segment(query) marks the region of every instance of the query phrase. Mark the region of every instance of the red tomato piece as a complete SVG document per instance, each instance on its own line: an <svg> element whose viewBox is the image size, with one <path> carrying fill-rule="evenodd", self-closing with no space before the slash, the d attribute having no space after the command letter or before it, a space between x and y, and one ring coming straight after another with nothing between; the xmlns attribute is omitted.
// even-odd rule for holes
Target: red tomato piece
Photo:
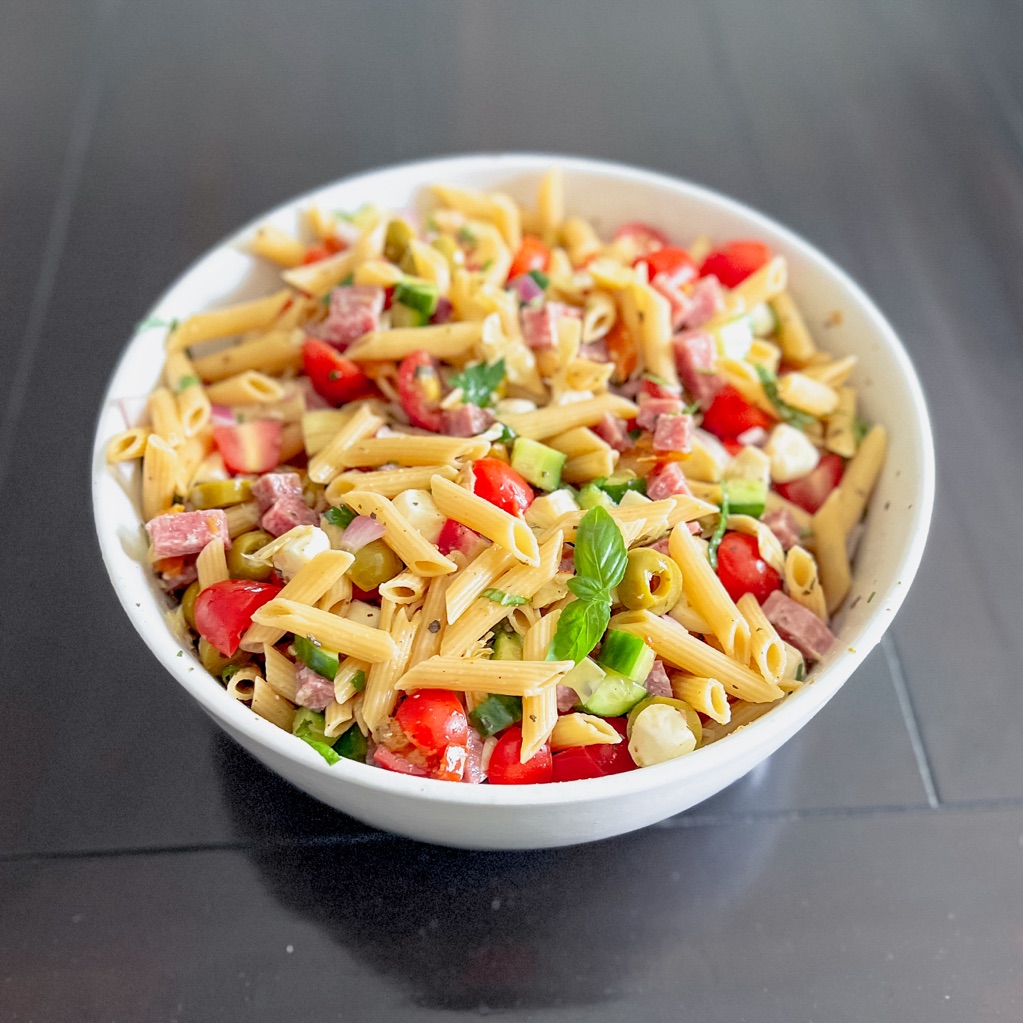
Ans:
<svg viewBox="0 0 1023 1023"><path fill-rule="evenodd" d="M539 271L544 271L548 268L551 254L549 249L539 238L525 235L519 248L514 257L508 272L508 279L510 280L534 270Z"/></svg>
<svg viewBox="0 0 1023 1023"><path fill-rule="evenodd" d="M724 440L734 440L741 434L752 428L759 427L769 430L775 425L771 416L747 401L735 387L728 385L719 391L704 414L702 424L703 428Z"/></svg>
<svg viewBox="0 0 1023 1023"><path fill-rule="evenodd" d="M771 593L781 588L781 576L761 558L756 538L736 532L726 532L719 546L717 556L718 563L717 575L734 602L745 593L751 592L762 605Z"/></svg>
<svg viewBox="0 0 1023 1023"><path fill-rule="evenodd" d="M398 388L402 406L413 425L438 433L443 425L443 416L439 406L443 394L437 361L423 349L409 354L402 362L398 371Z"/></svg>
<svg viewBox="0 0 1023 1023"><path fill-rule="evenodd" d="M613 379L617 382L624 382L632 375L638 364L638 356L637 347L624 323L619 318L605 336L606 349L615 367Z"/></svg>
<svg viewBox="0 0 1023 1023"><path fill-rule="evenodd" d="M468 722L465 710L454 692L447 690L425 690L407 696L397 710L396 717L399 725L414 745L424 752L435 755L442 754L451 745L464 747L468 738Z"/></svg>
<svg viewBox="0 0 1023 1023"><path fill-rule="evenodd" d="M488 767L488 779L493 784L525 784L546 783L552 781L552 756L550 747L547 742L524 764L520 763L522 739L521 727L517 725L509 728L502 734L492 753Z"/></svg>
<svg viewBox="0 0 1023 1023"><path fill-rule="evenodd" d="M447 519L438 536L437 546L441 554L448 555L454 550L464 554L469 561L475 553L478 546L483 542L481 535L463 524L451 519Z"/></svg>
<svg viewBox="0 0 1023 1023"><path fill-rule="evenodd" d="M771 259L773 254L771 249L763 242L752 240L734 240L710 252L700 267L699 273L701 277L715 275L725 288L734 288Z"/></svg>
<svg viewBox="0 0 1023 1023"><path fill-rule="evenodd" d="M432 776L438 780L447 781L461 781L466 770L468 759L467 748L463 745L453 745L448 746L440 756L438 764L433 770Z"/></svg>
<svg viewBox="0 0 1023 1023"><path fill-rule="evenodd" d="M657 250L670 246L670 240L662 232L643 222L636 221L626 223L617 229L612 237L614 242L624 242L633 248L633 258L645 256Z"/></svg>
<svg viewBox="0 0 1023 1023"><path fill-rule="evenodd" d="M315 391L325 400L336 407L361 397L374 393L375 388L372 382L355 362L344 357L330 344L315 338L307 338L303 347L303 368Z"/></svg>
<svg viewBox="0 0 1023 1023"><path fill-rule="evenodd" d="M237 650L242 635L252 623L252 617L255 611L280 593L282 586L272 583L241 579L232 579L215 583L202 590L196 598L194 609L194 616L197 632L222 654L227 657L233 656Z"/></svg>
<svg viewBox="0 0 1023 1023"><path fill-rule="evenodd" d="M615 745L597 745L568 748L553 755L553 781L570 781L616 774L635 769L636 765L629 753L626 732L626 718L606 719L622 736L622 742Z"/></svg>
<svg viewBox="0 0 1023 1023"><path fill-rule="evenodd" d="M651 281L659 274L664 274L669 280L672 286L676 288L698 277L698 267L686 250L678 247L666 246L642 257L635 262L646 262L648 269L648 276Z"/></svg>
<svg viewBox="0 0 1023 1023"><path fill-rule="evenodd" d="M534 500L534 493L528 482L514 469L506 463L494 458L484 458L476 461L473 465L474 483L472 492L514 516L524 514Z"/></svg>
<svg viewBox="0 0 1023 1023"><path fill-rule="evenodd" d="M827 452L822 455L818 464L810 473L798 479L785 483L775 483L774 488L782 497L812 514L820 508L828 496L839 484L844 473L845 464L841 457L831 452Z"/></svg>
<svg viewBox="0 0 1023 1023"><path fill-rule="evenodd" d="M280 420L263 419L250 421L231 426L227 425L213 427L213 439L230 473L266 473L279 464L282 438L282 424Z"/></svg>
<svg viewBox="0 0 1023 1023"><path fill-rule="evenodd" d="M329 257L331 253L325 245L321 244L315 244L307 247L302 261L304 266L305 265L321 261Z"/></svg>

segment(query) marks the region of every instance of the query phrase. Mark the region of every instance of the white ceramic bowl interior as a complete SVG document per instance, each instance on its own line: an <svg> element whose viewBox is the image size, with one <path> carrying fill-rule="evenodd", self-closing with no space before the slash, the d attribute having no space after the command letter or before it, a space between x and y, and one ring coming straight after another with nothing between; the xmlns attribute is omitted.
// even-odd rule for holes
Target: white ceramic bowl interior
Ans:
<svg viewBox="0 0 1023 1023"><path fill-rule="evenodd" d="M298 232L301 212L314 202L328 209L354 209L369 201L397 209L421 203L428 183L440 181L482 189L502 189L521 203L532 204L540 175L555 162L564 168L567 210L587 217L604 233L629 220L646 220L683 243L700 233L715 239L762 238L788 259L792 291L821 345L833 353L857 355L860 364L854 376L864 416L888 427L891 448L869 512L857 559L852 592L835 626L840 642L811 675L812 681L750 725L708 747L669 763L606 778L539 786L469 786L408 777L347 761L329 767L312 749L237 703L204 671L191 650L184 650L163 621L169 603L139 558L144 553L136 479L128 481L105 465L104 450L110 436L126 427L121 409L156 386L162 363L163 330L143 330L130 341L114 373L99 416L93 459L94 512L103 558L120 601L136 629L167 670L226 731L259 760L311 795L372 825L427 841L462 847L512 849L568 845L629 832L696 805L751 770L800 729L827 703L880 639L906 595L923 552L933 502L934 460L930 426L919 382L899 339L873 303L843 271L794 233L745 206L699 186L628 166L541 154L503 154L437 158L357 175L302 196L257 219L196 262L159 300L149 315L167 320L267 293L278 283L277 271L245 253L244 242L264 222Z"/></svg>

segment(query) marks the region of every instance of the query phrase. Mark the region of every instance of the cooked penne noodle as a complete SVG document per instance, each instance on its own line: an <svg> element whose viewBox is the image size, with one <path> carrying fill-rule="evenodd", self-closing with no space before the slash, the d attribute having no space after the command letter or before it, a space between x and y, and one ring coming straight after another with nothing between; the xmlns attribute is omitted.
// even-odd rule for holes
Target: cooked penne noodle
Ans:
<svg viewBox="0 0 1023 1023"><path fill-rule="evenodd" d="M341 735L355 724L354 709L354 697L350 700L340 703L335 699L324 710L324 733L326 737L333 739Z"/></svg>
<svg viewBox="0 0 1023 1023"><path fill-rule="evenodd" d="M262 680L257 669L251 666L247 666L240 669L231 675L226 685L227 692L234 699L245 702L252 701L255 689L255 681L258 679Z"/></svg>
<svg viewBox="0 0 1023 1023"><path fill-rule="evenodd" d="M488 441L475 438L466 439L442 436L429 436L417 435L367 439L352 444L345 453L344 459L348 467L365 467L380 466L395 462L403 462L406 467L427 466L437 464L447 464L463 459L472 461L483 457L488 453L490 446Z"/></svg>
<svg viewBox="0 0 1023 1023"><path fill-rule="evenodd" d="M345 456L351 446L373 435L384 422L383 418L374 414L367 406L362 406L348 421L344 423L330 441L310 459L308 467L309 478L318 483L326 484L345 467Z"/></svg>
<svg viewBox="0 0 1023 1023"><path fill-rule="evenodd" d="M562 467L562 479L570 483L585 483L595 478L611 476L618 461L618 453L609 447L603 450L597 450L569 458Z"/></svg>
<svg viewBox="0 0 1023 1023"><path fill-rule="evenodd" d="M297 267L303 263L306 252L306 246L296 238L275 227L268 225L258 228L248 247L252 253L270 260L285 268Z"/></svg>
<svg viewBox="0 0 1023 1023"><path fill-rule="evenodd" d="M834 411L827 419L825 426L825 438L824 443L827 450L846 458L851 458L856 452L856 393L853 387L842 386L838 388L838 402Z"/></svg>
<svg viewBox="0 0 1023 1023"><path fill-rule="evenodd" d="M421 599L426 589L427 579L411 571L404 571L379 585L378 589L382 599L387 599L398 605L414 604Z"/></svg>
<svg viewBox="0 0 1023 1023"><path fill-rule="evenodd" d="M477 597L494 584L497 578L516 564L517 560L514 554L499 546L490 546L483 551L448 585L445 596L446 620L449 624L455 622Z"/></svg>
<svg viewBox="0 0 1023 1023"><path fill-rule="evenodd" d="M357 361L400 360L418 350L423 350L440 359L454 359L466 355L481 339L483 324L479 322L457 322L424 327L391 329L367 334L346 350L345 357Z"/></svg>
<svg viewBox="0 0 1023 1023"><path fill-rule="evenodd" d="M772 299L771 306L778 320L777 339L785 359L789 363L799 366L805 365L816 353L817 349L803 318L798 308L788 292L783 292Z"/></svg>
<svg viewBox="0 0 1023 1023"><path fill-rule="evenodd" d="M297 370L301 367L303 336L301 330L283 330L268 333L260 337L194 360L196 372L204 382L210 383L220 381L247 370L257 370L269 375L277 375L289 370Z"/></svg>
<svg viewBox="0 0 1023 1023"><path fill-rule="evenodd" d="M829 416L837 408L839 399L835 389L809 376L795 371L780 376L777 381L778 395L785 403L817 417Z"/></svg>
<svg viewBox="0 0 1023 1023"><path fill-rule="evenodd" d="M253 711L266 720L287 732L291 732L295 709L293 705L274 690L261 678L257 676L254 680L251 702L251 707Z"/></svg>
<svg viewBox="0 0 1023 1023"><path fill-rule="evenodd" d="M297 689L297 684L295 675L296 667L295 663L269 643L264 649L265 667L265 679L269 686L282 697L294 703L296 699Z"/></svg>
<svg viewBox="0 0 1023 1023"><path fill-rule="evenodd" d="M396 608L389 629L389 638L394 651L390 658L375 660L367 674L362 704L362 715L367 725L375 736L384 727L398 699L397 684L405 674L416 632L422 620L421 612L416 612L411 619L407 616L405 608Z"/></svg>
<svg viewBox="0 0 1023 1023"><path fill-rule="evenodd" d="M263 298L191 316L184 320L167 338L167 351L172 352L190 347L201 342L229 337L268 327L291 299L291 292L286 288Z"/></svg>
<svg viewBox="0 0 1023 1023"><path fill-rule="evenodd" d="M184 430L174 397L168 388L161 388L155 389L148 399L148 409L152 434L157 435L173 447L178 448L184 441Z"/></svg>
<svg viewBox="0 0 1023 1023"><path fill-rule="evenodd" d="M452 481L457 477L457 470L451 465L425 465L421 466L371 472L347 471L335 476L327 487L325 494L328 502L335 505L344 503L344 495L353 490L370 491L392 499L409 490L418 490L428 488L433 477L437 475Z"/></svg>
<svg viewBox="0 0 1023 1023"><path fill-rule="evenodd" d="M432 189L442 203L471 217L490 220L496 226L508 247L513 252L517 251L522 242L521 220L517 205L507 196L497 192L486 193L464 188L439 184L434 184Z"/></svg>
<svg viewBox="0 0 1023 1023"><path fill-rule="evenodd" d="M555 687L549 687L540 694L522 696L522 740L520 748L520 762L525 763L533 757L549 739L558 719L557 692ZM561 612L553 612L532 623L523 637L523 661L546 661Z"/></svg>
<svg viewBox="0 0 1023 1023"><path fill-rule="evenodd" d="M232 539L252 529L260 523L261 515L258 503L254 501L250 501L224 508L228 523L228 532Z"/></svg>
<svg viewBox="0 0 1023 1023"><path fill-rule="evenodd" d="M142 466L142 502L143 518L147 521L164 512L173 505L178 483L180 466L178 455L174 448L158 435L150 434L147 440Z"/></svg>
<svg viewBox="0 0 1023 1023"><path fill-rule="evenodd" d="M287 632L309 636L326 648L351 654L374 663L394 658L396 654L394 643L385 631L365 626L314 607L278 596L258 609L253 615L253 625L263 625L269 630L283 634Z"/></svg>
<svg viewBox="0 0 1023 1023"><path fill-rule="evenodd" d="M360 692L364 691L369 671L371 666L370 662L354 657L345 657L340 661L339 668L334 680L335 701L342 704L353 698Z"/></svg>
<svg viewBox="0 0 1023 1023"><path fill-rule="evenodd" d="M553 167L542 176L538 189L537 200L538 225L540 233L549 246L556 241L558 229L564 219L565 202L563 173L560 167Z"/></svg>
<svg viewBox="0 0 1023 1023"><path fill-rule="evenodd" d="M538 695L546 688L554 688L559 680L574 666L572 661L554 661L466 660L460 657L435 656L421 662L406 672L397 683L397 688L404 691L441 688L464 692L473 691L504 695L523 696Z"/></svg>
<svg viewBox="0 0 1023 1023"><path fill-rule="evenodd" d="M730 720L731 709L724 686L719 680L712 678L680 674L676 674L671 680L673 696L684 701L700 713L720 724L725 724Z"/></svg>
<svg viewBox="0 0 1023 1023"><path fill-rule="evenodd" d="M606 719L586 713L577 712L558 716L550 736L551 749L558 750L579 746L619 744L623 738Z"/></svg>
<svg viewBox="0 0 1023 1023"><path fill-rule="evenodd" d="M136 427L117 434L108 441L106 452L106 460L110 464L137 459L144 456L148 439L150 435L148 429Z"/></svg>
<svg viewBox="0 0 1023 1023"><path fill-rule="evenodd" d="M819 580L817 564L813 556L801 546L797 545L789 549L786 555L784 565L784 575L785 589L790 597L826 622L828 617L827 607L824 592Z"/></svg>
<svg viewBox="0 0 1023 1023"><path fill-rule="evenodd" d="M498 413L498 419L520 436L542 441L578 427L591 427L599 424L605 413L624 419L634 418L638 411L637 406L628 400L612 394L606 394L597 397L559 406L552 406L525 413Z"/></svg>
<svg viewBox="0 0 1023 1023"><path fill-rule="evenodd" d="M217 537L208 542L198 556L196 564L198 579L200 590L204 590L215 583L225 581L230 578L226 558L223 538Z"/></svg>
<svg viewBox="0 0 1023 1023"><path fill-rule="evenodd" d="M748 624L751 636L751 660L767 681L777 683L783 672L786 658L784 644L771 623L767 618L753 593L745 593L739 599L737 606Z"/></svg>
<svg viewBox="0 0 1023 1023"><path fill-rule="evenodd" d="M435 476L431 482L432 495L441 513L479 533L513 554L517 559L530 565L537 565L539 561L539 551L536 537L525 521L471 492L440 476ZM346 501L350 503L350 494Z"/></svg>
<svg viewBox="0 0 1023 1023"><path fill-rule="evenodd" d="M284 397L284 389L279 381L257 370L247 370L208 386L205 392L210 402L227 406L254 403L268 404L279 401Z"/></svg>

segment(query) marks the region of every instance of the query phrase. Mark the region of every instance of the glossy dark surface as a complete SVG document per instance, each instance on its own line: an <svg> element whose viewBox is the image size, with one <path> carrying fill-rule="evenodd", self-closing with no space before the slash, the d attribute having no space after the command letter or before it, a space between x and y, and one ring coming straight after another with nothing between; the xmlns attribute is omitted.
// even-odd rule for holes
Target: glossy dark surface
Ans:
<svg viewBox="0 0 1023 1023"><path fill-rule="evenodd" d="M1023 74L1018 54L1023 14L1015 3L811 0L615 3L490 0L324 4L6 0L0 7L0 478L6 570L0 578L4 712L0 717L0 1021L369 1019L452 1020L502 1011L509 1020L916 1021L1023 1019L1023 635L1020 606L1023 548L1014 525L1022 492ZM225 739L154 662L123 616L100 564L89 513L88 468L92 426L105 381L137 319L187 263L239 224L287 196L359 169L427 154L504 148L562 151L635 162L706 183L766 210L833 255L880 302L914 357L932 406L940 489L930 544L917 582L889 637L819 717L756 772L690 813L622 839L570 850L504 855L441 851L375 832L296 793Z"/></svg>

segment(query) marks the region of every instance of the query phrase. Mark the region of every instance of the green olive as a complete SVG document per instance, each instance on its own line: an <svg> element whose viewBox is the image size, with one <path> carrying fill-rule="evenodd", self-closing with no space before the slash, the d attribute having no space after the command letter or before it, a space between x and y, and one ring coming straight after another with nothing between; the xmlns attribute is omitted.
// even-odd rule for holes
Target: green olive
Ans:
<svg viewBox="0 0 1023 1023"><path fill-rule="evenodd" d="M387 260L396 264L400 264L408 249L410 242L414 240L416 236L414 229L405 221L401 219L394 219L389 222L386 231L384 250L384 255Z"/></svg>
<svg viewBox="0 0 1023 1023"><path fill-rule="evenodd" d="M637 548L628 552L626 571L617 591L619 603L631 610L647 610L655 614L663 614L675 605L682 595L682 577L680 569L672 559L649 548Z"/></svg>
<svg viewBox="0 0 1023 1023"><path fill-rule="evenodd" d="M354 562L348 570L349 577L354 585L366 592L371 591L400 573L404 567L403 563L381 538L364 545L354 556Z"/></svg>
<svg viewBox="0 0 1023 1023"><path fill-rule="evenodd" d="M197 580L188 586L182 595L181 604L183 615L190 629L196 631L194 612L195 602L200 590L200 585Z"/></svg>
<svg viewBox="0 0 1023 1023"><path fill-rule="evenodd" d="M227 565L232 578L248 579L261 581L267 579L272 571L272 565L255 559L251 555L271 542L275 538L269 533L262 530L253 530L236 537L226 555Z"/></svg>
<svg viewBox="0 0 1023 1023"><path fill-rule="evenodd" d="M190 492L189 499L196 509L219 508L241 503L249 499L251 491L252 481L246 478L231 478L233 479L208 481L195 485Z"/></svg>
<svg viewBox="0 0 1023 1023"><path fill-rule="evenodd" d="M219 677L221 673L228 665L240 663L248 658L248 654L240 650L232 657L225 657L203 637L200 637L198 647L199 658L202 665L210 674Z"/></svg>

